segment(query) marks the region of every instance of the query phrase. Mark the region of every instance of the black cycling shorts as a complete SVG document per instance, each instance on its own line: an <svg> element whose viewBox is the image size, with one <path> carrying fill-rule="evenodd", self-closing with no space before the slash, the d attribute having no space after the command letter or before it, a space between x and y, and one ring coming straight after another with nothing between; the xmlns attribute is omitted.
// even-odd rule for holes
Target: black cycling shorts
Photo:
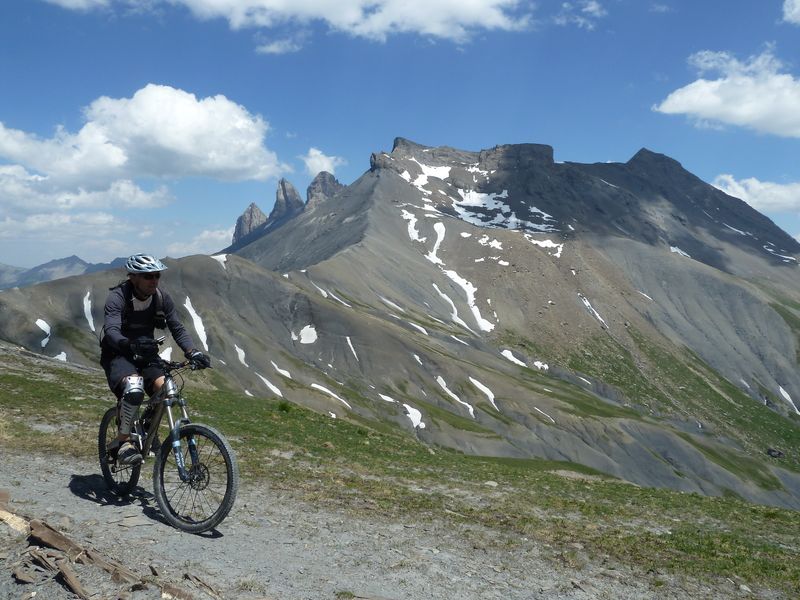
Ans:
<svg viewBox="0 0 800 600"><path fill-rule="evenodd" d="M105 371L107 378L109 387L119 400L121 396L124 388L123 378L132 375L140 375L144 377L144 384L147 395L152 395L154 381L165 374L164 370L158 365L150 365L143 367L137 367L125 356L117 355L102 361L101 364Z"/></svg>

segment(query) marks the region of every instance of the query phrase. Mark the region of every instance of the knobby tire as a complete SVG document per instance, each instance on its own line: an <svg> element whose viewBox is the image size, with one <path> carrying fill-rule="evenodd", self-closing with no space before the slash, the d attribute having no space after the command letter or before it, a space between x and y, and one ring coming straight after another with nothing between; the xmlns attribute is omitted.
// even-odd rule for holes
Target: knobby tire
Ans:
<svg viewBox="0 0 800 600"><path fill-rule="evenodd" d="M234 452L226 440L213 428L199 424L190 424L180 427L181 450L186 468L192 475L192 481L181 481L169 436L162 444L154 465L153 477L155 498L164 518L172 525L181 530L193 533L205 532L217 526L229 513L234 503L239 484L238 467ZM192 437L196 443L199 463L193 465L188 443Z"/></svg>

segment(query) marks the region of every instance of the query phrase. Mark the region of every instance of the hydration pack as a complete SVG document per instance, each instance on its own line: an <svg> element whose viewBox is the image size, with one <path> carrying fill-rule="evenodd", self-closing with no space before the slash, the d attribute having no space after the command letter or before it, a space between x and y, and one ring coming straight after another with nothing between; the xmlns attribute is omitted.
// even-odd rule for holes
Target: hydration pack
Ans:
<svg viewBox="0 0 800 600"><path fill-rule="evenodd" d="M167 325L163 304L163 298L162 291L157 288L156 293L153 297L155 305L154 320L154 327L158 329L165 329ZM122 328L127 328L129 315L133 310L133 298L132 291L129 286L129 294L124 289L125 301L125 309L122 315Z"/></svg>
<svg viewBox="0 0 800 600"><path fill-rule="evenodd" d="M117 287L121 287L125 301L125 308L121 317L122 321L121 326L123 330L127 329L129 322L130 315L133 311L133 291L132 286L126 281L108 289L112 290ZM158 329L165 329L167 326L163 303L163 295L160 289L156 287L156 294L153 295L155 307L154 318L154 327Z"/></svg>
<svg viewBox="0 0 800 600"><path fill-rule="evenodd" d="M122 331L127 331L129 326L130 316L133 311L133 292L132 287L127 280L109 288L110 291L118 288L122 289L124 300L124 307L121 317L121 327ZM157 288L153 297L154 307L154 327L158 329L165 329L167 326L166 315L164 309L163 295L161 290ZM100 343L101 347L105 347L104 341L105 335L105 331L103 327L100 338Z"/></svg>

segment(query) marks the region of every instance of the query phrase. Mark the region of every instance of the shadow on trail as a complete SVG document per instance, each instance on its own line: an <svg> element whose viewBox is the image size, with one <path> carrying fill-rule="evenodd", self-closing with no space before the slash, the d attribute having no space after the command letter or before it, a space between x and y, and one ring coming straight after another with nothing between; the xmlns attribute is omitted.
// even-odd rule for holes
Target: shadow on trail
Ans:
<svg viewBox="0 0 800 600"><path fill-rule="evenodd" d="M137 504L142 507L142 513L147 517L159 523L171 526L162 516L157 506L153 494L138 485L128 496L121 497L114 494L109 490L102 475L96 474L86 475L71 474L69 488L72 493L79 498L93 502L101 506L123 506ZM195 534L199 537L213 539L223 537L216 528L206 532Z"/></svg>
<svg viewBox="0 0 800 600"><path fill-rule="evenodd" d="M140 486L136 487L128 496L120 497L111 492L100 474L82 475L72 474L70 478L69 489L76 496L82 499L91 501L102 506L121 506L133 504L138 502L143 508L151 505L153 501L153 495Z"/></svg>

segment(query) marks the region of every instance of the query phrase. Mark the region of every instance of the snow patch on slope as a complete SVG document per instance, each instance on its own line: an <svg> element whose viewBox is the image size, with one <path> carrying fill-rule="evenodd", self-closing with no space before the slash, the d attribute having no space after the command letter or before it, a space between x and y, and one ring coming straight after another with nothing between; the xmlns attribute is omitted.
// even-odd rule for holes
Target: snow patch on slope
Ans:
<svg viewBox="0 0 800 600"><path fill-rule="evenodd" d="M47 336L40 342L41 348L45 348L50 339L51 331L50 325L43 319L40 318L35 321L35 323Z"/></svg>
<svg viewBox="0 0 800 600"><path fill-rule="evenodd" d="M87 291L86 295L83 299L83 303L84 313L86 319L92 332L96 332L95 326L93 320L92 314L91 291Z"/></svg>
<svg viewBox="0 0 800 600"><path fill-rule="evenodd" d="M281 392L277 387L264 377L258 373L255 373L270 390L277 396L282 398L284 396Z"/></svg>
<svg viewBox="0 0 800 600"><path fill-rule="evenodd" d="M470 415L474 420L475 417L474 412L474 408L468 403L462 400L454 393L448 388L446 383L441 376L437 376L436 381L440 386L448 395L459 403L467 407Z"/></svg>
<svg viewBox="0 0 800 600"><path fill-rule="evenodd" d="M205 351L209 350L207 342L207 336L203 321L194 308L189 297L187 295L184 305L191 317L196 331Z"/></svg>

